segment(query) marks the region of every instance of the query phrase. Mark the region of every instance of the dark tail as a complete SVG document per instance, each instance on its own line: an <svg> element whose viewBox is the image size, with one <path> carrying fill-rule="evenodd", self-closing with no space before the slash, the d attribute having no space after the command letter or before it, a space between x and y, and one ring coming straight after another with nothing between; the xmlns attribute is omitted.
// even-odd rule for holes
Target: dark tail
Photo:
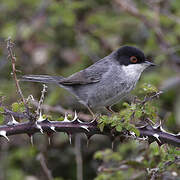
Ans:
<svg viewBox="0 0 180 180"><path fill-rule="evenodd" d="M48 83L57 83L59 82L64 78L60 76L55 76L41 75L24 75L26 76L21 76L23 77L19 80L22 81L29 81L33 82Z"/></svg>

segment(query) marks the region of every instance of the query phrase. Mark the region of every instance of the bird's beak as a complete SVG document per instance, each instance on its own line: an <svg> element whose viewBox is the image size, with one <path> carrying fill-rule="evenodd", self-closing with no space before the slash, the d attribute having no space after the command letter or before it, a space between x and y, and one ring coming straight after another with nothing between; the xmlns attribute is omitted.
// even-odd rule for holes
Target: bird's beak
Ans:
<svg viewBox="0 0 180 180"><path fill-rule="evenodd" d="M144 62L149 66L155 66L157 65L147 60Z"/></svg>

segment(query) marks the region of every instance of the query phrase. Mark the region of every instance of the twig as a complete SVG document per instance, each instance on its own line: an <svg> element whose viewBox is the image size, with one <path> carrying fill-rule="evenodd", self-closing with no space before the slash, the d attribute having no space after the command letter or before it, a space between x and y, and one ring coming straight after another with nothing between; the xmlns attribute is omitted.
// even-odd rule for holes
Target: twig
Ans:
<svg viewBox="0 0 180 180"><path fill-rule="evenodd" d="M81 151L81 136L77 134L75 137L75 146L76 160L77 172L76 170L77 174L77 178L75 179L79 180L83 180L83 165Z"/></svg>
<svg viewBox="0 0 180 180"><path fill-rule="evenodd" d="M53 180L54 179L52 175L50 170L49 170L45 161L45 158L43 154L41 152L39 155L38 153L37 159L40 163L44 173L47 179L48 180Z"/></svg>
<svg viewBox="0 0 180 180"><path fill-rule="evenodd" d="M175 163L179 163L180 161L180 157L176 156L175 155L175 159L173 161L169 161L165 162L162 168L161 169L159 168L155 168L151 169L147 168L148 175L149 174L151 174L151 180L155 180L159 173L162 173L164 171L170 166Z"/></svg>
<svg viewBox="0 0 180 180"><path fill-rule="evenodd" d="M41 110L42 109L47 112L52 112L59 113L63 115L65 115L67 113L72 115L73 116L74 116L74 112L73 111L69 109L65 109L61 106L60 105L56 106L51 106L46 104L42 104L41 106ZM92 116L89 115L81 112L79 112L78 115L79 118L85 121L89 121L92 120ZM30 100L31 104L35 106L36 107L38 107L38 101L34 100Z"/></svg>
<svg viewBox="0 0 180 180"><path fill-rule="evenodd" d="M45 96L45 94L47 91L47 87L44 83L43 85L43 90L41 91L41 95L40 100L39 100L37 109L36 113L39 117L40 116L41 110L41 105L43 104Z"/></svg>
<svg viewBox="0 0 180 180"><path fill-rule="evenodd" d="M8 58L11 60L12 66L13 77L15 81L17 93L19 94L25 106L26 106L26 102L20 87L16 74L16 67L15 62L16 64L16 58L13 52L12 48L14 47L14 43L12 41L10 36L7 40L7 46L8 54Z"/></svg>
<svg viewBox="0 0 180 180"><path fill-rule="evenodd" d="M166 48L170 46L168 44L164 39L164 37L162 32L160 28L157 23L154 23L147 19L147 17L139 12L139 11L136 7L132 0L125 0L127 1L121 0L115 0L115 1L121 8L123 10L127 12L133 16L134 16L139 19L149 28L153 29L157 38L161 44L163 48L164 49L168 49Z"/></svg>
<svg viewBox="0 0 180 180"><path fill-rule="evenodd" d="M155 98L159 97L159 94L160 96L163 92L164 91L160 91L155 94L149 97L145 97L143 101L140 103L144 104L149 101L151 101Z"/></svg>
<svg viewBox="0 0 180 180"><path fill-rule="evenodd" d="M14 43L12 41L10 36L7 40L7 47L8 53L8 57L11 61L12 65L12 71L13 77L15 81L16 89L18 95L19 93L19 95L23 102L26 109L26 113L30 116L31 116L29 111L28 104L27 106L26 101L23 95L22 91L20 87L19 82L17 78L16 71L17 73L16 66L16 58L14 53L13 52Z"/></svg>
<svg viewBox="0 0 180 180"><path fill-rule="evenodd" d="M167 168L173 164L176 163L180 163L180 156L175 156L175 159L172 161L165 162L163 168L162 169L163 171L167 169L165 168Z"/></svg>

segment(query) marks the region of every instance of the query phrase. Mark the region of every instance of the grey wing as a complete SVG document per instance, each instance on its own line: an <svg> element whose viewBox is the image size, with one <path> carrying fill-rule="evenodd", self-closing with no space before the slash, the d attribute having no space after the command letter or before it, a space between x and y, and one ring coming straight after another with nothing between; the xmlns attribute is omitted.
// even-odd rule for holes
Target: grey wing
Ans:
<svg viewBox="0 0 180 180"><path fill-rule="evenodd" d="M104 73L105 74L108 70L108 62L102 59L91 66L70 76L61 80L59 83L63 85L79 85L86 84L95 83L100 81Z"/></svg>

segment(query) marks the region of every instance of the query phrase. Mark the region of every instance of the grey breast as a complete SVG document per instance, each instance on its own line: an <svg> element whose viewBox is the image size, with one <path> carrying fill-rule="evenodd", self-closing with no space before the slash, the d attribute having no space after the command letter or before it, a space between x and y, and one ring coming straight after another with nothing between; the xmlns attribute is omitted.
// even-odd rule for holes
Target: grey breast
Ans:
<svg viewBox="0 0 180 180"><path fill-rule="evenodd" d="M113 104L119 101L124 95L129 87L128 88L128 84L127 84L120 66L115 63L111 65L109 70L104 76L100 83L97 85L96 86L96 92L92 92L90 95L89 99L89 103L90 105L95 107L98 106L108 106Z"/></svg>
<svg viewBox="0 0 180 180"><path fill-rule="evenodd" d="M128 88L129 88L127 83L126 82L123 77L124 75L121 68L118 64L113 61L107 61L107 63L102 65L108 67L108 71L107 71L102 75L101 80L97 83L89 84L80 88L79 90L81 91L81 99L83 98L86 105L90 106L91 107L95 107L108 106L113 104L120 100L123 95L124 97L124 95ZM83 93L84 97L82 97L82 95Z"/></svg>

